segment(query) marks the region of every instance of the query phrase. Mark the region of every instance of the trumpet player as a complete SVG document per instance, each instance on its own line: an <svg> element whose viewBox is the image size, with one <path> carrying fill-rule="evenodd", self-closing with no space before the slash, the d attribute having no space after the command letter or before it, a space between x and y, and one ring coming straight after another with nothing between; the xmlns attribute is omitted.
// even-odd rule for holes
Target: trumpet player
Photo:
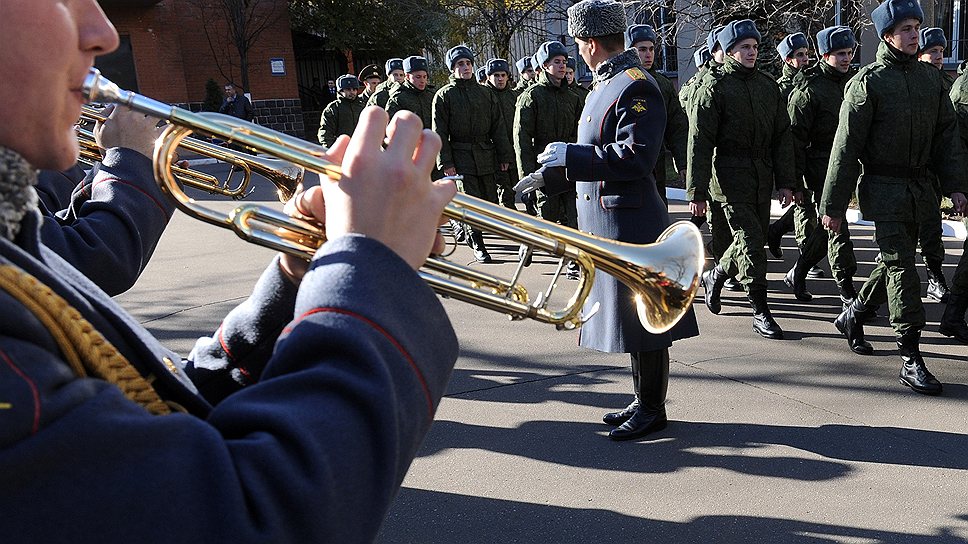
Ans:
<svg viewBox="0 0 968 544"><path fill-rule="evenodd" d="M260 278L251 297L227 316L215 334L201 339L187 361L166 349L132 318L41 242L34 184L34 169L64 170L77 160L78 148L73 128L84 99L82 83L96 56L114 51L120 39L95 0L6 0L0 3L0 72L18 75L0 82L0 358L0 531L6 544L73 541L128 542L135 535L144 542L371 542L431 422L459 349L454 332L437 297L416 272L433 246L441 211L456 191L451 181L428 182L440 141L404 111L392 120L386 150L387 116L380 108L367 109L353 138L340 137L325 157L342 166L342 180L326 180L290 203L291 212L324 224L329 239L308 262L276 256Z"/></svg>
<svg viewBox="0 0 968 544"><path fill-rule="evenodd" d="M669 217L652 175L665 129L665 108L661 92L654 81L641 67L635 51L625 49L626 20L623 3L612 0L584 0L568 8L568 32L576 40L580 54L588 66L593 67L596 79L595 90L588 95L578 126L577 143L551 142L537 158L541 166L538 173L522 180L515 189L531 192L540 187L550 195L577 189L578 223L581 230L595 235L633 243L652 243L669 223ZM585 307L600 304L600 309L582 327L579 345L606 353L630 353L635 398L625 409L605 414L604 423L616 427L608 434L612 440L632 440L660 431L668 425L665 404L669 373L669 347L673 340L699 335L695 317L690 311L670 332L656 335L645 332L636 315L631 291L612 276L597 277Z"/></svg>

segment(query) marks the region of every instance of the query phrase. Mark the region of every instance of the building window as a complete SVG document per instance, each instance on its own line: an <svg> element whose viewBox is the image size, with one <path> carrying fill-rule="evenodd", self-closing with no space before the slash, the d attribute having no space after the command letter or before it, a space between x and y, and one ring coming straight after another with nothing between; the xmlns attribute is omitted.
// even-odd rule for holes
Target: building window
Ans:
<svg viewBox="0 0 968 544"><path fill-rule="evenodd" d="M95 67L108 79L123 89L139 92L137 77L130 38L128 35L121 35L119 48L111 53L97 57L95 61Z"/></svg>
<svg viewBox="0 0 968 544"><path fill-rule="evenodd" d="M955 0L951 2L943 2L935 8L939 11L934 18L940 22L939 26L943 29L948 40L948 45L945 51L944 63L958 63L968 59L968 0Z"/></svg>

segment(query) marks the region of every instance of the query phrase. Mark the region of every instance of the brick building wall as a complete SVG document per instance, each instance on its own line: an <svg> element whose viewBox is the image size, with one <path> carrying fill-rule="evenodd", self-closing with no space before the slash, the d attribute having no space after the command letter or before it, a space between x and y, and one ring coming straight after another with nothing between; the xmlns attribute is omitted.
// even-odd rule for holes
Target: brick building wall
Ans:
<svg viewBox="0 0 968 544"><path fill-rule="evenodd" d="M225 25L216 20L209 20L209 31L221 62L217 62L205 30L203 16L190 0L161 0L152 5L140 6L117 0L101 0L102 6L120 34L130 40L138 90L141 94L170 103L186 106L197 111L205 97L205 82L212 78L222 87L228 80L241 85L237 54L232 46L220 37L225 31ZM302 137L304 132L297 82L296 66L286 0L275 0L273 7L279 17L276 23L262 32L249 53L249 89L244 89L250 94L259 124ZM270 59L283 58L286 75L271 75ZM220 0L207 0L214 4Z"/></svg>

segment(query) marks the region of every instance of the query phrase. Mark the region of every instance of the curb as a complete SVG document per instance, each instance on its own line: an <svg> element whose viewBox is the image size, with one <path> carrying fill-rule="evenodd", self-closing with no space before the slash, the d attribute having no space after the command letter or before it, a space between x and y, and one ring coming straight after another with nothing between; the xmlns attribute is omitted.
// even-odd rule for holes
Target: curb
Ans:
<svg viewBox="0 0 968 544"><path fill-rule="evenodd" d="M963 241L968 237L968 229L963 221L942 220L942 230L943 236L949 237ZM869 226L873 225L873 221L865 220L859 210L853 209L847 209L846 218L849 224L855 224L865 226ZM666 188L666 195L668 200L672 200L686 202L686 192L684 189L672 188ZM771 204L771 216L778 217L784 213L785 209L781 207L777 200L773 200Z"/></svg>

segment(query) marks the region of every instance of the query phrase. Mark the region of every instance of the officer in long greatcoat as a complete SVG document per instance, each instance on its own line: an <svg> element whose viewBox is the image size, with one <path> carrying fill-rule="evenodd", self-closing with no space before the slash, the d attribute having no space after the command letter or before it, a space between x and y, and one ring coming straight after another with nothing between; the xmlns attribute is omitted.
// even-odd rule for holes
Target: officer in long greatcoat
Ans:
<svg viewBox="0 0 968 544"><path fill-rule="evenodd" d="M638 244L653 243L670 222L652 177L665 125L664 99L653 79L641 69L635 52L624 50L625 13L621 3L610 0L584 0L568 8L568 30L575 38L584 61L596 71L595 88L588 96L581 115L577 144L551 143L539 157L542 166L538 174L519 182L519 189L544 183L548 193L577 189L579 228L594 235ZM615 440L635 439L665 428L667 422L665 404L669 366L668 349L673 340L699 335L695 317L690 311L670 332L655 335L645 332L637 317L631 291L616 279L607 275L597 275L585 309L600 303L600 310L583 325L579 339L580 346L610 353L630 353L636 399L625 409L604 415L604 422L617 427L608 435Z"/></svg>
<svg viewBox="0 0 968 544"><path fill-rule="evenodd" d="M825 227L837 231L854 191L864 218L875 221L875 236L881 259L851 305L835 319L835 325L846 337L852 352L871 355L873 347L864 340L863 325L875 306L889 302L890 319L903 365L898 376L899 382L922 394L940 394L943 386L927 369L918 345L926 317L920 295L920 279L914 264L919 224L936 205L935 192L927 170L935 172L945 194L950 194L956 211L963 211L966 203L965 154L957 139L957 121L951 101L942 86L940 71L917 60L918 34L923 15L920 5L910 0L887 0L872 11L872 20L880 40L875 62L862 68L847 85L820 209Z"/></svg>

